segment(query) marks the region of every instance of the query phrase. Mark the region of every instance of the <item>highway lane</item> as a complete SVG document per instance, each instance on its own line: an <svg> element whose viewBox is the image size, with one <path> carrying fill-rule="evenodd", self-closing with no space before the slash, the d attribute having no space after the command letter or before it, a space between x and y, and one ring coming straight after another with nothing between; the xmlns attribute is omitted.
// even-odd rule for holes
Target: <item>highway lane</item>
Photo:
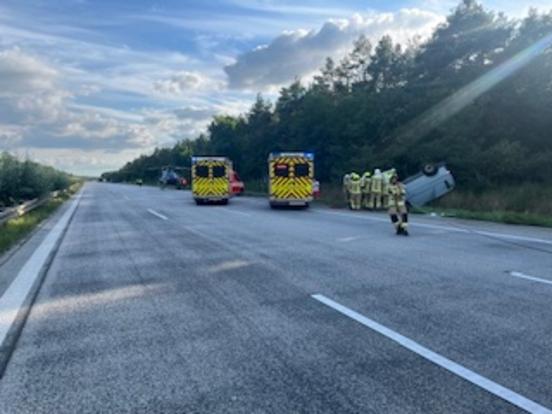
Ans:
<svg viewBox="0 0 552 414"><path fill-rule="evenodd" d="M397 238L384 215L346 212L320 208L308 210L269 210L265 199L235 198L229 206L194 206L189 193L111 184L89 184L29 317L0 386L0 412L374 412L486 412L520 412L524 411L312 298L319 293L544 407L552 408L552 312L550 308L552 285L512 276L512 271L552 281L552 233L547 230L415 217L410 238Z"/></svg>

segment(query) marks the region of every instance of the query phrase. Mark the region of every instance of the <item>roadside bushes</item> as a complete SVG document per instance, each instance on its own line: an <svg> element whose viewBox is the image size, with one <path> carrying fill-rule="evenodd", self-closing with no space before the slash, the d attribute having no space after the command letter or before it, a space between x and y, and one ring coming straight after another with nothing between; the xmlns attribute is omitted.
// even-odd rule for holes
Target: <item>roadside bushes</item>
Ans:
<svg viewBox="0 0 552 414"><path fill-rule="evenodd" d="M43 196L52 191L63 190L69 187L71 180L69 175L51 167L45 166L29 160L22 161L6 152L0 153L0 206L9 206L14 205L22 201L32 199Z"/></svg>

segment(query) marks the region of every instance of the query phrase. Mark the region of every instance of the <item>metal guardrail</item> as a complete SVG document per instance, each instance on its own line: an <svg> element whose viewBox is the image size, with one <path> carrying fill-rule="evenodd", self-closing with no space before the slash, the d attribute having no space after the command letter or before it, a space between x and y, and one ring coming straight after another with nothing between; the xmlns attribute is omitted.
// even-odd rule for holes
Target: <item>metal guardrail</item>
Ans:
<svg viewBox="0 0 552 414"><path fill-rule="evenodd" d="M52 198L57 196L59 192L57 191L52 193L48 196L43 198L39 198L28 201L15 207L6 209L4 212L0 212L0 227L12 218L20 217L37 208L44 204Z"/></svg>

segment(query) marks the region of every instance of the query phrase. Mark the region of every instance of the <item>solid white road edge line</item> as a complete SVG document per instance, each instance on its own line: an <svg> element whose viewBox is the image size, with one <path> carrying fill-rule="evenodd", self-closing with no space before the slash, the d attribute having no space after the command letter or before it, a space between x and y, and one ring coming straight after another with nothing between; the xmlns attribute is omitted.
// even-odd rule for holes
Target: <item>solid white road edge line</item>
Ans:
<svg viewBox="0 0 552 414"><path fill-rule="evenodd" d="M523 236L501 233L477 230L473 229L468 229L439 225L410 222L410 225L414 227L419 227L431 229L442 230L459 233L472 233L480 235L505 239L519 241L533 242L543 244L552 245L552 240L543 239ZM372 217L364 215L357 215L345 213L333 212L317 210L320 213L367 220L381 222L390 222L390 220L379 217Z"/></svg>
<svg viewBox="0 0 552 414"><path fill-rule="evenodd" d="M320 294L316 294L311 297L320 302L346 316L373 330L411 351L471 383L512 404L530 413L537 414L552 414L551 410L523 396L452 361L428 349L414 341L368 318Z"/></svg>
<svg viewBox="0 0 552 414"><path fill-rule="evenodd" d="M513 271L509 273L511 276L536 282L552 285L552 280L548 280L525 274L520 272Z"/></svg>
<svg viewBox="0 0 552 414"><path fill-rule="evenodd" d="M164 215L157 212L151 209L147 209L148 212L153 215L163 220L168 220L168 217L164 216Z"/></svg>
<svg viewBox="0 0 552 414"><path fill-rule="evenodd" d="M33 287L42 269L63 233L78 205L79 201L82 196L82 190L73 201L71 205L55 225L29 259L21 269L16 277L4 293L0 298L0 345L3 344L15 320L29 293Z"/></svg>

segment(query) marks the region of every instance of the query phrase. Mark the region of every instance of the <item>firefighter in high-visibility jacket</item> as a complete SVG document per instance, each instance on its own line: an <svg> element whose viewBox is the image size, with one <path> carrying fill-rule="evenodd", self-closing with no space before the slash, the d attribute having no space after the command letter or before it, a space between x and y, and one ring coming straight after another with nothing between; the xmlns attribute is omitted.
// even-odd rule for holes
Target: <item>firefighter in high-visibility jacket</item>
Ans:
<svg viewBox="0 0 552 414"><path fill-rule="evenodd" d="M371 172L368 172L368 171L363 174L361 178L362 200L362 207L366 209L370 209L371 208L370 204L371 184Z"/></svg>
<svg viewBox="0 0 552 414"><path fill-rule="evenodd" d="M351 174L348 173L343 176L342 187L344 196L348 207L351 208L350 188L351 178Z"/></svg>
<svg viewBox="0 0 552 414"><path fill-rule="evenodd" d="M390 182L392 176L397 174L396 170L397 169L393 168L382 172L383 179L382 198L382 204L383 208L387 208L387 207L389 203L389 193L388 189Z"/></svg>
<svg viewBox="0 0 552 414"><path fill-rule="evenodd" d="M406 206L406 187L399 181L397 173L391 177L387 190L388 192L388 210L391 221L395 227L397 235L401 235L408 236L408 212Z"/></svg>
<svg viewBox="0 0 552 414"><path fill-rule="evenodd" d="M376 169L371 179L371 187L370 196L369 201L370 199L369 205L374 209L378 210L382 208L382 202L383 180L383 176L380 170Z"/></svg>
<svg viewBox="0 0 552 414"><path fill-rule="evenodd" d="M361 208L362 197L361 186L361 177L356 173L352 173L350 180L350 186L351 208L353 210L360 210Z"/></svg>

